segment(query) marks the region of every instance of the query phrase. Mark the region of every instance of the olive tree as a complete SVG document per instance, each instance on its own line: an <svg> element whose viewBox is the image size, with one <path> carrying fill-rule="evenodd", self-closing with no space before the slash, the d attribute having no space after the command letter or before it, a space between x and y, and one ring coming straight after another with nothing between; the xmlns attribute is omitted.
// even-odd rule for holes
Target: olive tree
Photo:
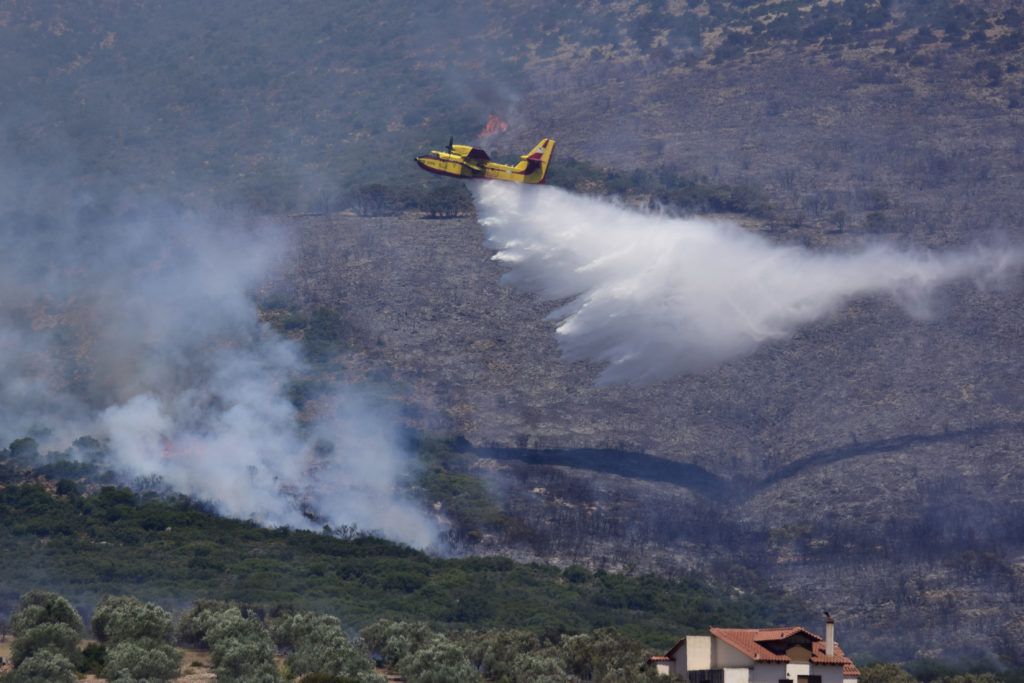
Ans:
<svg viewBox="0 0 1024 683"><path fill-rule="evenodd" d="M171 616L168 612L156 604L143 602L137 598L124 596L120 597L106 596L100 602L91 620L90 626L95 637L102 642L118 643L124 641L146 638L160 642L169 643L173 635L173 624Z"/></svg>
<svg viewBox="0 0 1024 683"><path fill-rule="evenodd" d="M205 612L219 612L227 610L232 606L229 602L220 600L204 600L197 600L193 605L180 619L177 630L178 639L181 644L193 647L209 647L205 639L204 616Z"/></svg>
<svg viewBox="0 0 1024 683"><path fill-rule="evenodd" d="M43 649L24 659L14 672L3 679L5 683L75 683L77 679L74 664L63 654L50 649Z"/></svg>
<svg viewBox="0 0 1024 683"><path fill-rule="evenodd" d="M21 596L18 607L12 615L10 623L15 639L11 647L11 660L16 670L8 680L17 681L75 681L74 667L83 658L77 647L83 625L82 620L76 609L63 597L55 593L43 591L32 591Z"/></svg>
<svg viewBox="0 0 1024 683"><path fill-rule="evenodd" d="M181 653L174 649L170 644L146 638L134 640L125 640L112 645L107 652L103 674L109 681L129 681L144 680L154 683L158 681L171 681L178 677L180 671Z"/></svg>
<svg viewBox="0 0 1024 683"><path fill-rule="evenodd" d="M100 602L91 621L91 629L98 640L110 644L103 667L103 675L110 680L125 681L144 679L150 681L170 681L179 675L181 655L170 643L173 635L173 626L170 614L160 606L127 596L106 596Z"/></svg>
<svg viewBox="0 0 1024 683"><path fill-rule="evenodd" d="M65 623L77 633L81 633L83 626L81 617L75 608L63 597L56 593L45 591L34 590L22 595L19 601L19 605L11 617L11 628L16 638L26 630L43 623Z"/></svg>
<svg viewBox="0 0 1024 683"><path fill-rule="evenodd" d="M917 683L917 679L894 663L875 663L861 668L859 679L859 683Z"/></svg>
<svg viewBox="0 0 1024 683"><path fill-rule="evenodd" d="M284 616L272 622L270 629L273 638L279 650L287 651L286 664L293 675L319 673L369 683L377 681L383 682L384 678L375 673L374 663L367 652L349 639L341 630L340 622L336 617L308 612L300 612Z"/></svg>
<svg viewBox="0 0 1024 683"><path fill-rule="evenodd" d="M244 617L238 607L232 606L222 610L210 609L202 611L193 619L196 630L209 647L218 680L230 683L234 681L241 683L275 683L280 680L280 673L274 660L276 651L267 628L254 614Z"/></svg>
<svg viewBox="0 0 1024 683"><path fill-rule="evenodd" d="M464 650L458 645L442 635L435 635L433 639L418 649L405 656L398 662L396 667L406 678L409 683L469 683L481 680L480 672L471 664Z"/></svg>
<svg viewBox="0 0 1024 683"><path fill-rule="evenodd" d="M655 676L654 672L642 670L641 665L646 659L647 651L641 644L625 637L613 628L601 628L590 634L583 634L562 638L558 646L559 653L565 663L567 672L584 680L618 682L647 680Z"/></svg>
<svg viewBox="0 0 1024 683"><path fill-rule="evenodd" d="M360 636L370 652L378 656L386 663L394 665L409 654L433 639L434 635L427 624L420 622L407 622L381 619L360 631Z"/></svg>
<svg viewBox="0 0 1024 683"><path fill-rule="evenodd" d="M541 648L540 639L533 633L523 630L493 629L472 634L463 640L470 660L489 680L532 680L530 673L519 676L514 672L518 669L548 669L547 664L538 666L532 654Z"/></svg>
<svg viewBox="0 0 1024 683"><path fill-rule="evenodd" d="M567 683L572 680L565 672L563 663L553 656L539 653L519 652L513 659L510 666L509 679L515 683Z"/></svg>
<svg viewBox="0 0 1024 683"><path fill-rule="evenodd" d="M22 632L14 641L11 648L11 656L12 664L17 668L25 660L42 650L47 650L64 655L70 661L75 661L80 634L64 623L41 623Z"/></svg>

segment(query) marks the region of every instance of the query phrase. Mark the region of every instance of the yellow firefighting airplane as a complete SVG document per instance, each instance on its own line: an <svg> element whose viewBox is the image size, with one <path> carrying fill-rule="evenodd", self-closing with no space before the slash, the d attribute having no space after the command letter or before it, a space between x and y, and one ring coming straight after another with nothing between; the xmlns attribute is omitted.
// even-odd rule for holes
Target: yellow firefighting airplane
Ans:
<svg viewBox="0 0 1024 683"><path fill-rule="evenodd" d="M530 153L521 157L522 161L513 166L492 162L484 150L470 146L454 144L451 138L445 152L433 151L428 155L417 157L416 160L420 167L430 172L454 177L492 179L534 184L544 182L555 141L551 139L544 139L533 148Z"/></svg>

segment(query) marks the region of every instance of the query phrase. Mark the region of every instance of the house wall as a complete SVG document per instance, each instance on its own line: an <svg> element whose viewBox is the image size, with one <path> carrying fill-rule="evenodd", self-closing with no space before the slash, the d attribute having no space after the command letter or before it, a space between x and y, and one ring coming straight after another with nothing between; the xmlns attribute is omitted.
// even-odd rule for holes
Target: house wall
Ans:
<svg viewBox="0 0 1024 683"><path fill-rule="evenodd" d="M794 662L810 662L812 654L810 650L800 645L789 647L785 654Z"/></svg>
<svg viewBox="0 0 1024 683"><path fill-rule="evenodd" d="M768 663L760 662L751 669L750 683L776 683L786 677L786 663Z"/></svg>
<svg viewBox="0 0 1024 683"><path fill-rule="evenodd" d="M677 662L681 662L682 667L679 673L684 673L690 670L705 670L719 667L712 664L712 636L687 636L684 649L685 653L681 658L677 653Z"/></svg>
<svg viewBox="0 0 1024 683"><path fill-rule="evenodd" d="M751 673L751 669L744 667L742 668L725 668L723 671L723 683L754 683L750 677Z"/></svg>
<svg viewBox="0 0 1024 683"><path fill-rule="evenodd" d="M829 665L817 665L806 663L791 663L786 665L784 674L776 679L775 682L784 678L788 678L795 683L799 676L815 675L821 677L821 683L844 683L841 666Z"/></svg>
<svg viewBox="0 0 1024 683"><path fill-rule="evenodd" d="M813 666L813 673L821 676L822 683L843 683L844 679L842 669L844 667L835 665L825 666L817 665L819 666Z"/></svg>
<svg viewBox="0 0 1024 683"><path fill-rule="evenodd" d="M786 677L795 682L798 681L798 676L804 675L808 675L812 673L810 664L805 662L792 662L786 666ZM822 673L818 671L812 672L818 676Z"/></svg>

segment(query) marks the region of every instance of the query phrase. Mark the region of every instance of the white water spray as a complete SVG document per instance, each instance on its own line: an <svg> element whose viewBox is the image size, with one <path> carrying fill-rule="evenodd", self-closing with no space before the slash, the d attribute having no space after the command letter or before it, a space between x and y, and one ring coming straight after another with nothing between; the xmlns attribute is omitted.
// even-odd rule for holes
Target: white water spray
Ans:
<svg viewBox="0 0 1024 683"><path fill-rule="evenodd" d="M509 183L477 183L473 187L479 218L497 260L510 267L504 281L550 300L569 300L550 315L561 322L556 331L564 358L606 364L597 382L646 384L680 374L706 371L751 352L763 341L789 338L800 326L829 314L854 296L885 293L896 298L912 316L927 316L929 295L940 285L961 278L991 278L1017 267L1022 261L1020 252L979 247L952 252L905 251L881 242L851 253L823 253L796 246L780 246L729 221L677 217L635 210L604 199L581 196L552 186L521 186Z"/></svg>

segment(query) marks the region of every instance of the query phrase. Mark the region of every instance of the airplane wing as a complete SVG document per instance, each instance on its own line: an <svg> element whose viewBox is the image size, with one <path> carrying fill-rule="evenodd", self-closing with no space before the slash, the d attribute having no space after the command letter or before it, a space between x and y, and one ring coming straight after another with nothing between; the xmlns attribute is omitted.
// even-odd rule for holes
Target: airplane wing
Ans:
<svg viewBox="0 0 1024 683"><path fill-rule="evenodd" d="M483 162L487 162L491 161L489 155L482 149L476 147L470 149L469 153L466 155L467 159L471 159L477 161Z"/></svg>
<svg viewBox="0 0 1024 683"><path fill-rule="evenodd" d="M468 160L471 160L477 162L489 162L491 157L482 149L465 145L456 145L452 145L452 152Z"/></svg>

